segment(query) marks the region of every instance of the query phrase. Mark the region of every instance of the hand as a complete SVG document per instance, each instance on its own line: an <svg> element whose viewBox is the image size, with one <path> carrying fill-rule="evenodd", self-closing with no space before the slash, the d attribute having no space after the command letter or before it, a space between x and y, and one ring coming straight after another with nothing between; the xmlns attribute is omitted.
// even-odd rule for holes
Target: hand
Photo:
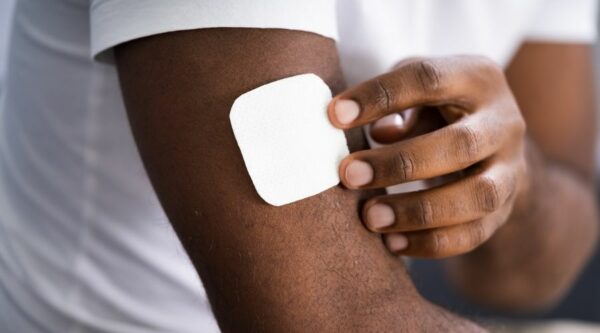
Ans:
<svg viewBox="0 0 600 333"><path fill-rule="evenodd" d="M513 206L527 187L526 164L524 154L525 123L501 69L491 61L480 57L463 56L433 59L416 59L402 63L391 72L365 82L340 94L333 99L328 110L331 121L337 128L348 129L365 125L404 110L427 107L419 112L432 112L431 107L436 108L448 124L432 132L394 143L380 148L356 152L346 157L340 165L340 179L348 189L382 188L401 183L453 175L455 180L440 186L417 192L381 196L370 199L363 207L362 219L369 230L383 234L386 245L393 253L419 257L438 258L461 254L472 250L487 240L509 217Z"/></svg>

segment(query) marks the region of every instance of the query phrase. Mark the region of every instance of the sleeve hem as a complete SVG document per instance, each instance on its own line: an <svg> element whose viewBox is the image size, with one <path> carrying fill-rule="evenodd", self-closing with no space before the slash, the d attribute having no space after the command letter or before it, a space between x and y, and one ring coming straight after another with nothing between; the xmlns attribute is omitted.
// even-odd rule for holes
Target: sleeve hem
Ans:
<svg viewBox="0 0 600 333"><path fill-rule="evenodd" d="M113 47L132 40L162 33L207 28L255 28L296 30L311 32L336 40L338 39L334 1L307 0L290 5L286 2L275 2L268 0L254 0L251 4L234 0L221 0L217 2L180 0L171 0L167 3L163 0L145 0L142 7L138 0L95 0L91 8L91 55L94 60L106 63L114 63Z"/></svg>
<svg viewBox="0 0 600 333"><path fill-rule="evenodd" d="M582 43L589 44L594 43L597 37L596 16L597 0L581 0L577 1L565 0L545 0L547 1L533 21L525 37L526 40L531 40L564 43Z"/></svg>

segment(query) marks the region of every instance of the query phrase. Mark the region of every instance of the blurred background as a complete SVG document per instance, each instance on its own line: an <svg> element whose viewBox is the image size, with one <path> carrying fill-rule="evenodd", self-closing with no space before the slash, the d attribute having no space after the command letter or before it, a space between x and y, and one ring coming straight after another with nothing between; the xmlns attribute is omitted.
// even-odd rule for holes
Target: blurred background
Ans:
<svg viewBox="0 0 600 333"><path fill-rule="evenodd" d="M415 283L424 296L436 303L459 313L469 316L473 316L510 318L516 320L524 320L552 318L557 319L573 319L600 323L600 250L597 250L595 256L569 294L557 307L546 313L523 316L516 316L511 314L495 312L475 305L467 301L452 289L444 279L440 279L443 274L440 262L424 260L415 260L412 264L412 273ZM0 0L0 100L4 92L3 80L5 69L5 62L7 51L7 38L9 33L10 17L14 0ZM596 45L596 77L600 79L600 50ZM600 149L596 155L600 158ZM596 88L599 93L598 88L600 84Z"/></svg>

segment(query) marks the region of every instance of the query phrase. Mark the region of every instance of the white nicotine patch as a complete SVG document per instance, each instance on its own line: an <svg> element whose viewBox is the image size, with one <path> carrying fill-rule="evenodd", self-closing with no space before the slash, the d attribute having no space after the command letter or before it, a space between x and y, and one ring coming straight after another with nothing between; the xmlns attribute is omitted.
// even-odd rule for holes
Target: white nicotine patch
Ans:
<svg viewBox="0 0 600 333"><path fill-rule="evenodd" d="M240 148L247 169L258 194L268 203L275 206L280 206L315 195L339 183L338 167L342 159L349 153L343 131L334 127L330 122L327 115L327 106L332 97L328 86L315 74L302 74L273 82L254 89L238 97L231 108L230 119L235 137Z"/></svg>

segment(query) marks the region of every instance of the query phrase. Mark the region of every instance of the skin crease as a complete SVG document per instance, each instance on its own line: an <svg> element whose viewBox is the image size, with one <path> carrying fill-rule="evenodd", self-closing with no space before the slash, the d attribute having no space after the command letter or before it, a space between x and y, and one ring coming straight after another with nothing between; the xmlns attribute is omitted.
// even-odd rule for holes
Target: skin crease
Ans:
<svg viewBox="0 0 600 333"><path fill-rule="evenodd" d="M378 196L364 204L363 220L368 228L389 237L399 231L407 240L402 250L389 249L398 254L430 258L440 258L464 254L446 261L450 277L465 294L482 303L510 310L527 311L543 309L557 302L570 287L592 252L597 240L597 212L594 189L595 109L591 47L582 45L528 43L523 46L505 75L495 64L477 57L457 57L434 59L415 59L401 63L394 71L342 92L330 105L330 118L339 128L354 128L411 107L419 110L407 116L404 127L371 128L375 137L391 145L379 149L354 153L341 163L340 174L347 188L356 188L347 172L351 163L357 160L369 163L372 167L373 179L359 189L378 188L417 179L448 178L432 189L416 193ZM336 103L340 100L355 100L362 109L357 119L348 125L336 121ZM369 215L369 209L380 202L388 205L395 213L394 223L390 227L376 228L372 222L381 216Z"/></svg>
<svg viewBox="0 0 600 333"><path fill-rule="evenodd" d="M266 83L297 74L311 72L317 74L337 93L344 88L335 45L332 40L311 33L274 29L231 29L195 30L169 33L136 40L116 47L116 60L125 103L134 136L150 179L167 214L201 278L222 332L482 332L481 328L423 300L412 285L402 261L389 254L377 235L368 232L361 224L358 212L362 200L381 192L348 190L338 186L313 197L281 207L269 206L258 197L252 185L233 135L228 119L230 107L237 96ZM349 131L348 137L351 150L365 149L365 142L361 131Z"/></svg>

